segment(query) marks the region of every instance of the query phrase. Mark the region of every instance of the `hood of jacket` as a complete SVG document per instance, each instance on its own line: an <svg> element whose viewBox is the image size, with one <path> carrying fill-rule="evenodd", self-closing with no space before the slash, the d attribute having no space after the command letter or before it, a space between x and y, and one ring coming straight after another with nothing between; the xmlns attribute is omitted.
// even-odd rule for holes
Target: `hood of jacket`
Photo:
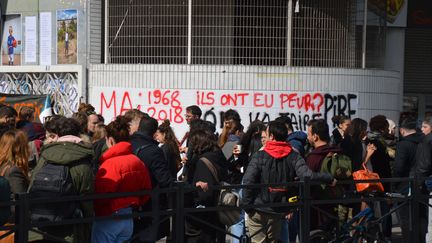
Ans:
<svg viewBox="0 0 432 243"><path fill-rule="evenodd" d="M413 143L418 144L423 140L424 136L422 133L416 132L416 133L408 135L409 136L402 137L401 136L400 141L408 141Z"/></svg>
<svg viewBox="0 0 432 243"><path fill-rule="evenodd" d="M267 141L265 147L264 146L264 151L268 153L272 157L277 159L286 157L292 150L292 148L290 144L286 142L280 141Z"/></svg>
<svg viewBox="0 0 432 243"><path fill-rule="evenodd" d="M43 146L41 152L41 157L48 161L52 163L65 165L76 161L88 158L90 161L94 155L93 149L89 146L80 143L66 142L56 142L49 144Z"/></svg>
<svg viewBox="0 0 432 243"><path fill-rule="evenodd" d="M128 142L119 142L111 147L104 153L102 155L99 160L100 164L109 159L112 158L124 155L132 154L132 145Z"/></svg>
<svg viewBox="0 0 432 243"><path fill-rule="evenodd" d="M135 132L134 134L130 136L130 140L132 144L133 147L135 147L134 144L150 144L152 143L158 146L158 142L155 140L150 136L140 132Z"/></svg>
<svg viewBox="0 0 432 243"><path fill-rule="evenodd" d="M306 143L307 138L307 134L305 132L299 131L295 131L288 135L288 141L290 141L294 140L298 141L302 143L302 145L305 145Z"/></svg>

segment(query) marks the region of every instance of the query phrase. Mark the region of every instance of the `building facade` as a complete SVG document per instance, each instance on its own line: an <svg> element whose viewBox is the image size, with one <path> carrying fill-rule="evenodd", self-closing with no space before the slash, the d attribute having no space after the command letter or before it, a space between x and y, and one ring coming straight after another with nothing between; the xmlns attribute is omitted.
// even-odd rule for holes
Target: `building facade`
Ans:
<svg viewBox="0 0 432 243"><path fill-rule="evenodd" d="M26 36L26 16L37 16L36 62L27 62L23 58L23 65L47 67L60 64L65 68L75 66L81 68L79 95L94 105L108 120L130 108L138 107L161 120L170 119L179 134L186 129L182 118L186 105L199 104L208 118L220 125L220 116L223 111L232 108L240 112L246 125L256 118L267 120L280 115L288 115L299 122L298 129L304 130L304 123L309 119L322 117L328 120L335 115L345 115L367 119L377 114L383 114L397 121L403 105L404 49L405 31L408 0L404 1L389 13L386 9L386 1L370 1L366 9L363 0L254 0L250 1L234 0L213 1L207 0L154 0L140 1L126 0L58 1L54 4L48 0L31 1L6 1L7 7L4 15L21 14L23 21L23 40ZM76 60L63 55L65 40L61 16L76 11ZM51 35L47 37L43 33L42 13L51 13ZM45 49L40 48L46 38L50 39L54 46L48 50L51 65L46 65ZM23 41L25 55L27 43ZM7 71L13 67L0 67Z"/></svg>

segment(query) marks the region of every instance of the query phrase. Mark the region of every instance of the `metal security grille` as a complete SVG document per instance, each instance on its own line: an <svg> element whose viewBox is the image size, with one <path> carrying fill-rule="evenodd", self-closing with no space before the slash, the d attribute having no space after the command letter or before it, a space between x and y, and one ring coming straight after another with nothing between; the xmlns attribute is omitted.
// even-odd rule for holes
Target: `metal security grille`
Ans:
<svg viewBox="0 0 432 243"><path fill-rule="evenodd" d="M131 63L154 64L164 64L168 63L179 64L186 64L187 48L188 8L187 1L169 0L110 0L108 7L109 29L108 58L110 63Z"/></svg>
<svg viewBox="0 0 432 243"><path fill-rule="evenodd" d="M286 65L287 31L287 1L273 0L251 0L239 1L229 0L225 1L204 0L194 1L192 15L192 64L232 64L255 65Z"/></svg>
<svg viewBox="0 0 432 243"><path fill-rule="evenodd" d="M364 4L359 4L360 0L185 0L109 0L108 9L108 63L176 64L244 65L291 66L348 67L348 68L361 67L362 63L363 37L363 20ZM384 53L382 48L385 41L385 21L375 21L384 18L377 15L370 15L367 20L367 38L366 67L381 67Z"/></svg>
<svg viewBox="0 0 432 243"><path fill-rule="evenodd" d="M297 7L297 12L294 7L293 28L293 64L296 66L310 66L333 67L355 67L355 19L358 13L351 10L355 9L355 1L339 0L330 0L326 1L314 0L304 0Z"/></svg>

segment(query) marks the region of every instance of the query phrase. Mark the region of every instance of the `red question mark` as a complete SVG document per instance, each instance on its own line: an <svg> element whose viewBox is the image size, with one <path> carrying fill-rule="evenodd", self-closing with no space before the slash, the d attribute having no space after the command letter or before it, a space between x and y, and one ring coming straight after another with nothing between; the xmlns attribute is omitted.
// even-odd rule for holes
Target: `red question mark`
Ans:
<svg viewBox="0 0 432 243"><path fill-rule="evenodd" d="M316 98L319 98L319 102L317 106L316 105L317 109L316 112L320 112L322 105L323 107L324 100L323 95L319 93L315 93L313 97L314 102Z"/></svg>

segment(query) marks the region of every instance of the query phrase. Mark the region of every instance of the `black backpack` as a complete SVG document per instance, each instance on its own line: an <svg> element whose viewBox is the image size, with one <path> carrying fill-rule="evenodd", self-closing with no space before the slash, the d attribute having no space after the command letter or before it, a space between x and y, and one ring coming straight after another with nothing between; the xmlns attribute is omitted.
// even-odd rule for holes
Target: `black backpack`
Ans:
<svg viewBox="0 0 432 243"><path fill-rule="evenodd" d="M287 156L283 158L277 159L270 156L265 153L270 159L266 159L266 165L268 169L268 183L280 183L293 182L295 178L295 169L291 161L297 159L298 153L293 151ZM270 186L267 188L268 192L269 202L274 203L278 203L287 202L288 204L290 198L298 196L299 189L295 186ZM277 212L287 212L292 207L276 207L272 209Z"/></svg>
<svg viewBox="0 0 432 243"><path fill-rule="evenodd" d="M35 174L32 186L29 191L29 195L31 199L36 199L61 198L67 196L79 195L73 184L69 166L50 163L47 161L37 173ZM30 207L32 221L45 221L56 222L65 219L70 219L76 216L78 207L76 202L59 202L55 203L50 203L32 204Z"/></svg>
<svg viewBox="0 0 432 243"><path fill-rule="evenodd" d="M3 203L10 203L11 199L11 193L10 186L8 181L4 176L0 176L0 202ZM11 207L7 205L5 206L1 206L0 209L0 226L4 225L10 218L11 214Z"/></svg>

